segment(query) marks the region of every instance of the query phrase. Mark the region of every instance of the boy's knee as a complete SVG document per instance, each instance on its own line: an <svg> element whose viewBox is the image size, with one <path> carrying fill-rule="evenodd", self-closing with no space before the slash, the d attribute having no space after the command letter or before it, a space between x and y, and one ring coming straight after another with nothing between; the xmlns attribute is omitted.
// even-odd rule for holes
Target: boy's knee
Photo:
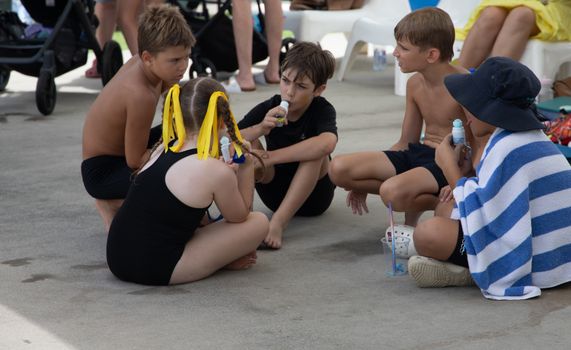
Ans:
<svg viewBox="0 0 571 350"><path fill-rule="evenodd" d="M419 255L427 255L431 251L432 251L437 244L438 239L437 228L434 219L430 219L421 222L416 226L414 232L413 237L414 245Z"/></svg>
<svg viewBox="0 0 571 350"><path fill-rule="evenodd" d="M252 220L253 223L258 224L262 226L265 224L268 224L269 226L269 221L266 215L260 212L258 212L254 211L256 212L251 212L249 215L249 219Z"/></svg>
<svg viewBox="0 0 571 350"><path fill-rule="evenodd" d="M399 182L394 180L394 178L390 178L382 183L379 190L379 194L383 202L387 205L391 203L392 208L396 211L404 211L406 210L401 203L405 201L407 196L407 191L403 190L403 186Z"/></svg>
<svg viewBox="0 0 571 350"><path fill-rule="evenodd" d="M266 236L269 229L269 221L266 215L260 212L251 212L249 215L249 219L252 223L252 225L256 228L255 232L258 233L259 236L263 238Z"/></svg>
<svg viewBox="0 0 571 350"><path fill-rule="evenodd" d="M331 180L334 184L338 186L343 187L347 184L349 174L348 170L349 170L344 161L343 158L338 157L334 157L330 163L329 168L329 176Z"/></svg>

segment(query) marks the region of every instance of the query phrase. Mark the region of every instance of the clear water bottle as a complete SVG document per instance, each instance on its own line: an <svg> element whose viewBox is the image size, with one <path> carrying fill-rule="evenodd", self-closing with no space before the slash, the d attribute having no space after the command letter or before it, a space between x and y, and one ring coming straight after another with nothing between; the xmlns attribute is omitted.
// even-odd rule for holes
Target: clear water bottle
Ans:
<svg viewBox="0 0 571 350"><path fill-rule="evenodd" d="M222 136L220 140L220 145L221 151L224 161L228 163L232 159L230 155L230 151L229 149L230 145L230 141L228 137L224 136Z"/></svg>
<svg viewBox="0 0 571 350"><path fill-rule="evenodd" d="M376 71L381 71L385 69L386 67L387 60L386 55L386 50L381 48L375 48L373 52L373 70Z"/></svg>

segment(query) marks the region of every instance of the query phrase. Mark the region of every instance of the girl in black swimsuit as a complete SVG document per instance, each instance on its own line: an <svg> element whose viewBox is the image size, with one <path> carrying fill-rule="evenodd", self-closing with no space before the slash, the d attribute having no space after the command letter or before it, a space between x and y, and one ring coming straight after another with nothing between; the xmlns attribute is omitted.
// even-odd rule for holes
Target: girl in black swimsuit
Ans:
<svg viewBox="0 0 571 350"><path fill-rule="evenodd" d="M251 155L243 145L223 88L217 81L207 78L199 78L188 82L181 88L177 85L173 86L165 99L165 107L163 115L163 143L152 152L149 160L139 171L122 206L112 222L107 243L107 259L109 267L113 274L122 280L149 285L164 285L190 282L204 278L223 267L237 269L248 268L256 262L255 250L268 233L268 220L264 214L250 211L252 206L254 185L254 167ZM218 156L218 133L225 130L233 141L237 153L244 152L245 160L242 164L225 163ZM206 211L213 201L225 219L201 227Z"/></svg>

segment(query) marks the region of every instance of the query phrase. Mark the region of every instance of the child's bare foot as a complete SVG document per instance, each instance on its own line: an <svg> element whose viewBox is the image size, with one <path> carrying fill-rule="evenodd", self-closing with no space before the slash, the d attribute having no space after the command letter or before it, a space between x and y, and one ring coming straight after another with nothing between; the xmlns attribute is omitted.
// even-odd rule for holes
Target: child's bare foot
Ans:
<svg viewBox="0 0 571 350"><path fill-rule="evenodd" d="M285 228L283 225L272 218L270 222L269 232L265 239L264 238L264 242L269 248L276 249L280 249L282 245L282 238L283 232Z"/></svg>
<svg viewBox="0 0 571 350"><path fill-rule="evenodd" d="M224 266L224 269L231 270L242 270L251 268L256 262L257 258L257 254L256 251L254 251L250 253L228 264L228 265Z"/></svg>
<svg viewBox="0 0 571 350"><path fill-rule="evenodd" d="M116 200L106 200L96 199L95 205L98 211L104 222L105 228L105 232L109 232L110 227L112 220L122 204L123 200L118 199Z"/></svg>

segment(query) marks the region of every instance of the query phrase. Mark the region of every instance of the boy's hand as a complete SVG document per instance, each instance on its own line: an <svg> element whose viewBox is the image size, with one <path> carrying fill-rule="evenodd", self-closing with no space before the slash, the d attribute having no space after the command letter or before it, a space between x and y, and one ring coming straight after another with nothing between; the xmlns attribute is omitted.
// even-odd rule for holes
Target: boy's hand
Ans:
<svg viewBox="0 0 571 350"><path fill-rule="evenodd" d="M242 148L247 150L250 151L252 150L252 146L250 142L246 140L243 140L242 143Z"/></svg>
<svg viewBox="0 0 571 350"><path fill-rule="evenodd" d="M452 137L449 133L442 141L436 149L435 158L436 163L443 171L449 184L457 183L455 182L463 176L467 176L472 172L471 151L469 147L465 145L452 145L451 142Z"/></svg>
<svg viewBox="0 0 571 350"><path fill-rule="evenodd" d="M347 206L351 208L354 215L355 214L361 215L364 213L362 212L369 213L366 201L367 193L365 192L361 192L349 191L347 195L346 202Z"/></svg>
<svg viewBox="0 0 571 350"><path fill-rule="evenodd" d="M259 124L262 131L263 135L268 135L272 129L276 127L281 124L286 125L288 124L287 118L285 116L287 112L284 108L280 106L276 106L268 111L265 116L263 121Z"/></svg>
<svg viewBox="0 0 571 350"><path fill-rule="evenodd" d="M446 185L448 186L443 187L440 192L439 197L440 202L447 202L453 199L453 194L450 185Z"/></svg>
<svg viewBox="0 0 571 350"><path fill-rule="evenodd" d="M464 176L469 176L474 173L473 165L472 160L472 151L470 147L465 145L461 145L463 146L458 150L459 154L458 156L459 162L458 164L460 168L463 175Z"/></svg>
<svg viewBox="0 0 571 350"><path fill-rule="evenodd" d="M452 145L451 141L452 135L448 134L442 141L436 149L435 156L435 160L438 166L443 170L448 169L459 169L461 164L459 157L461 150L465 145Z"/></svg>

